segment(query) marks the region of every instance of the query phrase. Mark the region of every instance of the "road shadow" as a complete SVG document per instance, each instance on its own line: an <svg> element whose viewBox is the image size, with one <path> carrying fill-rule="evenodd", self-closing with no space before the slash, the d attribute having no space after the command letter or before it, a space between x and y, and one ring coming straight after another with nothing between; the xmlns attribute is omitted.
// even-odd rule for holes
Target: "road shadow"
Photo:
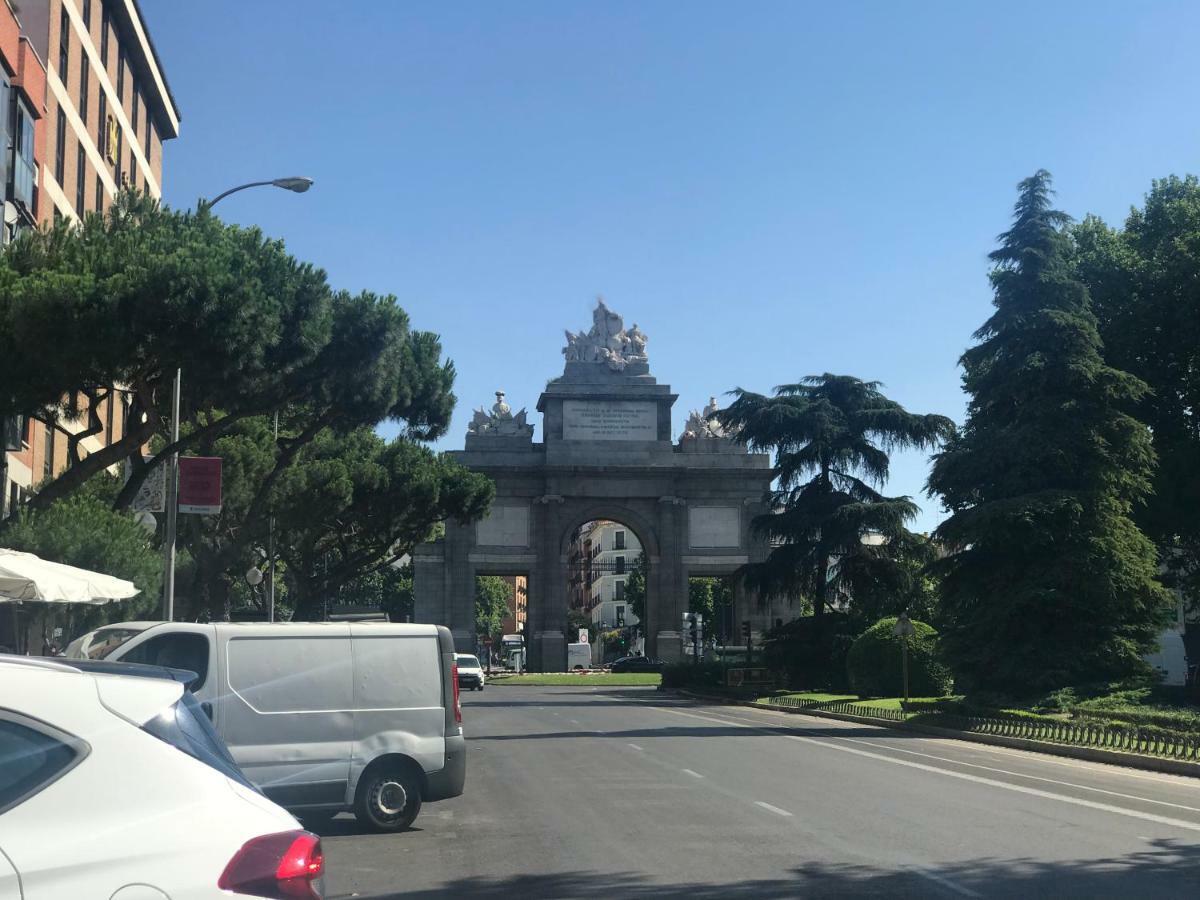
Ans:
<svg viewBox="0 0 1200 900"><path fill-rule="evenodd" d="M834 898L867 897L908 898L944 897L1029 898L1179 898L1196 896L1200 878L1200 847L1164 838L1148 843L1147 848L1124 856L1062 861L984 858L937 866L918 865L870 866L816 862L795 867L786 877L737 881L662 884L639 873L584 871L492 877L452 878L436 888L355 894L359 900L429 900L451 896L457 900L595 900L618 897L626 900L770 900L806 897ZM334 894L329 900L350 896Z"/></svg>
<svg viewBox="0 0 1200 900"><path fill-rule="evenodd" d="M616 739L625 738L730 737L759 738L791 735L803 737L826 738L880 737L880 730L874 727L806 728L750 725L746 727L726 726L683 725L654 728L636 728L602 731L583 729L525 733L467 735L468 742L498 742L553 739L604 738ZM927 736L913 732L898 731L887 735L889 739L895 738L906 740L920 739Z"/></svg>

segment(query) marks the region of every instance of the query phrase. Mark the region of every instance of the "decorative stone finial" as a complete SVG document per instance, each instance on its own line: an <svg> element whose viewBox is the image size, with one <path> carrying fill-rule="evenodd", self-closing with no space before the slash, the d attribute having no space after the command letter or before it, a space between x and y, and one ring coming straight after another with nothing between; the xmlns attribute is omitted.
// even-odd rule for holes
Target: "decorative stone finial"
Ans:
<svg viewBox="0 0 1200 900"><path fill-rule="evenodd" d="M598 297L596 307L593 312L593 325L589 331L575 333L565 330L566 344L562 351L568 363L576 362L600 364L615 372L622 372L632 363L647 363L646 345L649 338L634 325L629 332L625 330L622 317L607 307L602 297Z"/></svg>
<svg viewBox="0 0 1200 900"><path fill-rule="evenodd" d="M533 426L527 422L527 414L524 408L514 415L505 400L506 392L499 390L495 392L496 402L489 413L482 407L475 410L471 421L468 426L468 434L479 435L515 435L532 436Z"/></svg>

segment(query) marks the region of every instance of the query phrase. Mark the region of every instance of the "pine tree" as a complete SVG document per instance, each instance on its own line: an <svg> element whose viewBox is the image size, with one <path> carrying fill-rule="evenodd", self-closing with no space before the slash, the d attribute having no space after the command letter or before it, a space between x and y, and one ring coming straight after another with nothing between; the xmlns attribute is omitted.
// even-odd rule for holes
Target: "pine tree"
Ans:
<svg viewBox="0 0 1200 900"><path fill-rule="evenodd" d="M912 414L880 392L881 384L828 373L776 388L773 397L736 389L734 402L714 417L753 450L774 451L778 484L766 499L771 511L754 519L753 530L773 543L766 561L744 565L741 574L750 587L767 596L801 596L812 602L815 616L821 617L839 592L850 596L883 575L895 562L895 551L907 534L905 526L919 510L909 496L887 497L877 490L887 482L890 450L902 448L932 449L953 431L953 422L940 415ZM863 543L868 534L881 535L884 541Z"/></svg>
<svg viewBox="0 0 1200 900"><path fill-rule="evenodd" d="M937 537L951 552L944 562L942 639L960 687L1021 695L1063 686L1115 679L1146 670L1141 656L1152 648L1167 611L1166 594L1157 582L1155 548L1130 519L1149 489L1154 460L1149 430L1128 413L1147 390L1141 380L1106 365L1087 289L1071 275L1068 216L1050 207L1051 176L1044 169L1020 183L1012 227L999 237L1000 247L991 254L995 312L974 335L978 343L962 355L964 388L970 396L966 425L935 459L928 489L941 496L951 515L937 530Z"/></svg>

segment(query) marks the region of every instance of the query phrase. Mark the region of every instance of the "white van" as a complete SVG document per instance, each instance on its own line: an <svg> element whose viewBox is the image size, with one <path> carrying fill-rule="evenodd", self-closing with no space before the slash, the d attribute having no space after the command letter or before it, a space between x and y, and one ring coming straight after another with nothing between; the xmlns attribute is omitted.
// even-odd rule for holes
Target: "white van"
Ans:
<svg viewBox="0 0 1200 900"><path fill-rule="evenodd" d="M572 671L582 669L590 669L592 666L592 655L590 643L571 643L567 645L567 671Z"/></svg>
<svg viewBox="0 0 1200 900"><path fill-rule="evenodd" d="M441 626L350 622L302 623L124 623L103 629L133 633L122 642L100 641L102 658L188 669L200 675L191 687L243 771L270 799L311 822L350 808L365 825L379 831L401 831L414 821L422 803L461 795L464 786L466 758L452 639L449 630ZM68 648L68 656L89 656L82 648L97 645L86 638Z"/></svg>
<svg viewBox="0 0 1200 900"><path fill-rule="evenodd" d="M1162 684L1172 686L1181 686L1187 683L1188 663L1183 636L1178 629L1172 627L1165 630L1160 634L1157 652L1144 656L1145 660L1150 664L1158 675Z"/></svg>

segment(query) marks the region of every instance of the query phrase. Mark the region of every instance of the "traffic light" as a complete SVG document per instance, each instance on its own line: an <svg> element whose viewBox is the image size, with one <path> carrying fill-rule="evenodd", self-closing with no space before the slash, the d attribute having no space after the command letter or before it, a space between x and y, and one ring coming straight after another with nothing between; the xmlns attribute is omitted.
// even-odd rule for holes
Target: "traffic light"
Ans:
<svg viewBox="0 0 1200 900"><path fill-rule="evenodd" d="M743 620L741 624L741 635L748 642L751 637L751 624L749 620Z"/></svg>

